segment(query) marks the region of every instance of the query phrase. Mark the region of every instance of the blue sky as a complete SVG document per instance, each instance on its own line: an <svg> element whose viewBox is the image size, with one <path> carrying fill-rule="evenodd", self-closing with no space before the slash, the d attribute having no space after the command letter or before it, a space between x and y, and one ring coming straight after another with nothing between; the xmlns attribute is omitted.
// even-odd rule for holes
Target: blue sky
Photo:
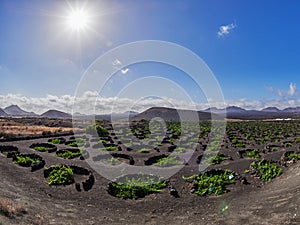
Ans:
<svg viewBox="0 0 300 225"><path fill-rule="evenodd" d="M295 0L285 1L243 1L159 0L79 1L25 1L1 0L0 5L0 79L0 107L4 107L10 103L17 103L28 109L42 111L47 108L40 104L46 104L49 99L58 104L51 106L61 109L70 105L59 101L74 95L78 83L83 73L94 60L109 50L121 44L142 40L161 40L173 42L189 49L202 58L214 73L222 89L224 97L229 104L234 104L249 108L260 108L272 105L283 108L287 106L296 106L300 104L297 87L300 83L300 16L299 12L300 2ZM66 24L66 18L71 7L82 7L84 2L86 11L92 15L93 21L88 24L89 28L77 32L69 30ZM181 79L176 71L162 69L164 76L180 83L185 88L192 92L194 86L187 80ZM137 65L136 69L129 70L128 74L143 69ZM137 78L141 75L136 72L130 79ZM158 65L151 73L160 72ZM121 87L115 85L116 90ZM195 98L195 102L202 99Z"/></svg>

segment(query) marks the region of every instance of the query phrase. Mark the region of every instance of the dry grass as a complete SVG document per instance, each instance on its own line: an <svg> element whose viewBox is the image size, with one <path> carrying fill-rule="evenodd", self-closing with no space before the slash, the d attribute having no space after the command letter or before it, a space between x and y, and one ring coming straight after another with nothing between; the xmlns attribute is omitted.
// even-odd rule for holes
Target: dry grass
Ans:
<svg viewBox="0 0 300 225"><path fill-rule="evenodd" d="M26 211L23 203L15 201L13 201L7 198L0 198L0 214L4 214L5 216L12 217L21 213L25 213Z"/></svg>
<svg viewBox="0 0 300 225"><path fill-rule="evenodd" d="M61 132L69 132L73 130L73 128L67 128L55 127L37 126L28 126L20 125L22 126L14 125L7 126L5 125L1 127L1 131L4 133L11 134L41 134L44 132L48 132L48 131L52 133Z"/></svg>

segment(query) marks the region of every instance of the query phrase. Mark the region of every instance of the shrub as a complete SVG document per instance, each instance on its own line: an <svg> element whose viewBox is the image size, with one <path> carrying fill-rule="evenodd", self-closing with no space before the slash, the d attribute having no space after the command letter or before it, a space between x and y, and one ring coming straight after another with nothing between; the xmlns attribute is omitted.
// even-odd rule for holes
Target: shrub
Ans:
<svg viewBox="0 0 300 225"><path fill-rule="evenodd" d="M67 145L71 147L82 147L86 145L86 139L84 138L76 138L76 140L72 141L70 141L66 142Z"/></svg>
<svg viewBox="0 0 300 225"><path fill-rule="evenodd" d="M216 155L212 154L214 155L205 155L205 160L207 164L216 165L214 164L219 164L223 161L228 159L229 158L223 155L224 154L217 153Z"/></svg>
<svg viewBox="0 0 300 225"><path fill-rule="evenodd" d="M14 162L19 165L22 166L30 166L31 164L35 164L40 162L41 161L41 157L37 155L32 154L24 155L16 154L14 157Z"/></svg>
<svg viewBox="0 0 300 225"><path fill-rule="evenodd" d="M74 151L72 148L72 150L64 149L66 150L61 150L57 152L56 153L57 156L67 159L71 159L81 156L83 153L83 151L81 150Z"/></svg>
<svg viewBox="0 0 300 225"><path fill-rule="evenodd" d="M65 139L63 138L52 138L54 139L50 139L49 138L48 143L53 144L61 144L65 142Z"/></svg>
<svg viewBox="0 0 300 225"><path fill-rule="evenodd" d="M116 145L109 145L111 146L106 146L105 149L107 151L117 151L119 147Z"/></svg>
<svg viewBox="0 0 300 225"><path fill-rule="evenodd" d="M286 146L284 147L292 147L292 143L288 142L287 141L284 145Z"/></svg>
<svg viewBox="0 0 300 225"><path fill-rule="evenodd" d="M135 199L144 197L149 194L154 193L158 193L162 189L166 187L167 185L166 181L163 181L158 178L151 175L128 175L124 177L121 178L125 181L121 182L121 180L109 184L108 193L112 195L121 198L128 199Z"/></svg>
<svg viewBox="0 0 300 225"><path fill-rule="evenodd" d="M48 151L49 153L52 152L56 151L57 149L57 147L55 145L47 143L35 143L31 145L30 144L30 148L31 148L37 151L44 152Z"/></svg>
<svg viewBox="0 0 300 225"><path fill-rule="evenodd" d="M299 154L298 154L295 152L286 152L285 154L285 158L286 157L291 160L296 160L294 161L300 160L300 158Z"/></svg>
<svg viewBox="0 0 300 225"><path fill-rule="evenodd" d="M185 152L185 148L181 147L176 147L174 151L175 151L175 152L180 154Z"/></svg>
<svg viewBox="0 0 300 225"><path fill-rule="evenodd" d="M146 148L141 148L143 149L138 150L138 153L150 153L150 150Z"/></svg>
<svg viewBox="0 0 300 225"><path fill-rule="evenodd" d="M182 161L178 160L176 156L167 156L169 157L165 157L158 160L154 165L162 167L173 166L177 165L181 165L183 164Z"/></svg>
<svg viewBox="0 0 300 225"><path fill-rule="evenodd" d="M276 163L273 163L266 160L262 160L260 161L259 161L251 163L251 167L255 169L260 174L262 179L266 181L270 181L274 178L281 175L282 171L282 169L278 167Z"/></svg>
<svg viewBox="0 0 300 225"><path fill-rule="evenodd" d="M41 152L45 152L48 151L48 148L43 146L38 146L34 147L34 149Z"/></svg>
<svg viewBox="0 0 300 225"><path fill-rule="evenodd" d="M246 155L251 158L256 158L254 159L259 158L260 158L259 150L258 149L254 149L252 150L248 150L246 151Z"/></svg>
<svg viewBox="0 0 300 225"><path fill-rule="evenodd" d="M111 157L108 161L109 164L112 165L118 165L122 163L120 160L114 157Z"/></svg>
<svg viewBox="0 0 300 225"><path fill-rule="evenodd" d="M74 181L74 175L73 171L69 166L61 165L56 165L44 170L50 170L50 172L48 176L49 179L48 182L49 185L63 185L72 184Z"/></svg>
<svg viewBox="0 0 300 225"><path fill-rule="evenodd" d="M108 134L107 128L106 130L104 127L103 127L99 125L89 125L91 126L87 126L86 129L86 133L87 133L92 135L97 133L98 135L98 136L102 137L103 136L107 136Z"/></svg>
<svg viewBox="0 0 300 225"><path fill-rule="evenodd" d="M183 177L183 179L187 182L193 183L193 188L195 192L193 192L197 195L199 195L203 196L208 194L212 194L219 195L226 193L227 191L225 187L227 185L235 183L235 178L234 173L229 170L213 170L206 172L199 175L193 175L189 177Z"/></svg>
<svg viewBox="0 0 300 225"><path fill-rule="evenodd" d="M17 202L15 202L7 198L0 198L0 214L2 213L6 216L11 217L17 214L21 213L25 213L26 211L23 203Z"/></svg>

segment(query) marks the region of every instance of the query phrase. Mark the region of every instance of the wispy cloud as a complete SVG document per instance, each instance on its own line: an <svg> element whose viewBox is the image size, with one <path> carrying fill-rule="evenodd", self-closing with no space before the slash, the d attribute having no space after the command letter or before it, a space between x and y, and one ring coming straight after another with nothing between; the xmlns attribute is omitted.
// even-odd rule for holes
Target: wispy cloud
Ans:
<svg viewBox="0 0 300 225"><path fill-rule="evenodd" d="M113 66L117 66L122 65L121 61L117 59L115 59L112 63Z"/></svg>
<svg viewBox="0 0 300 225"><path fill-rule="evenodd" d="M231 31L232 30L237 27L236 26L234 23L230 23L232 24L224 25L223 25L219 27L219 31L217 33L218 37L221 37L225 35L228 35Z"/></svg>
<svg viewBox="0 0 300 225"><path fill-rule="evenodd" d="M277 95L282 98L286 97L285 96L284 92L281 90L277 90Z"/></svg>
<svg viewBox="0 0 300 225"><path fill-rule="evenodd" d="M290 96L294 96L297 95L297 89L296 84L290 83L288 93Z"/></svg>
<svg viewBox="0 0 300 225"><path fill-rule="evenodd" d="M298 92L297 94L297 87L295 83L290 83L289 86L288 90L284 90L278 89L275 88L270 86L266 89L270 92L276 93L276 95L283 99L284 99L288 96L293 97L297 96Z"/></svg>

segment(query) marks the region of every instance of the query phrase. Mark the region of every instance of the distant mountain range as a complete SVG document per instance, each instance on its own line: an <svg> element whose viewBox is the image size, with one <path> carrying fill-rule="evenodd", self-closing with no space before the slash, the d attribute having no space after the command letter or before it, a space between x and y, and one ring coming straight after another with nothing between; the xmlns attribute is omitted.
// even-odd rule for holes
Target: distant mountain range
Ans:
<svg viewBox="0 0 300 225"><path fill-rule="evenodd" d="M209 108L203 111L208 112L215 113L217 114L226 112L226 117L229 119L254 119L258 120L265 119L289 118L296 119L300 119L300 107L292 107L281 110L275 107L268 107L261 110L248 110L235 106L230 106L224 109Z"/></svg>
<svg viewBox="0 0 300 225"><path fill-rule="evenodd" d="M75 113L76 118L89 119L95 118L102 120L120 120L129 118L132 120L146 119L149 120L156 117L159 117L165 120L174 121L179 121L181 116L182 117L188 118L193 116L198 115L200 120L209 120L211 117L211 113L213 113L215 119L219 115L226 112L226 117L229 119L249 119L253 120L270 119L275 119L279 118L282 119L289 118L296 119L300 119L300 107L291 107L281 110L275 107L271 107L265 108L261 110L247 110L240 107L234 106L230 106L224 109L213 108L209 108L204 110L195 112L195 111L161 107L153 107L148 109L143 112L139 113L131 111L126 112L122 113L104 114L100 115L87 115ZM2 109L0 107L0 117L33 117L56 118L72 118L72 115L58 110L49 110L40 115L33 112L28 112L22 109L16 105L12 105Z"/></svg>

